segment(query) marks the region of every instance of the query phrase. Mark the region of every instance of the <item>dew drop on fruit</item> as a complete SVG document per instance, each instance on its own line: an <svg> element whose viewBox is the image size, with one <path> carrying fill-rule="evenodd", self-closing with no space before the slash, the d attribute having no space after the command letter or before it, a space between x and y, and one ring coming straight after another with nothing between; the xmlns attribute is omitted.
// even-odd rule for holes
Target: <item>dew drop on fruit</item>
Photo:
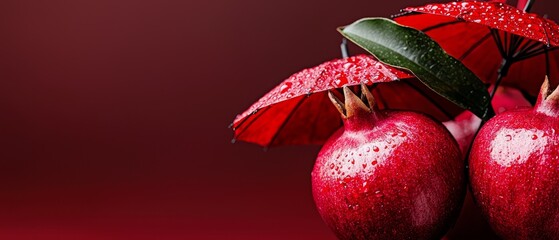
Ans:
<svg viewBox="0 0 559 240"><path fill-rule="evenodd" d="M383 195L381 191L380 190L376 190L375 192L375 196L381 198L379 197L383 197Z"/></svg>
<svg viewBox="0 0 559 240"><path fill-rule="evenodd" d="M351 162L351 164L355 164L355 159L352 159Z"/></svg>
<svg viewBox="0 0 559 240"><path fill-rule="evenodd" d="M538 139L538 136L535 134L534 133L531 137L532 140L534 140Z"/></svg>
<svg viewBox="0 0 559 240"><path fill-rule="evenodd" d="M335 166L334 163L332 163L329 165L330 169L334 169Z"/></svg>
<svg viewBox="0 0 559 240"><path fill-rule="evenodd" d="M365 151L368 152L370 152L370 147L366 147Z"/></svg>
<svg viewBox="0 0 559 240"><path fill-rule="evenodd" d="M375 160L374 159L371 163L372 165L376 165L378 162Z"/></svg>
<svg viewBox="0 0 559 240"><path fill-rule="evenodd" d="M380 149L376 146L374 146L373 149L374 152L379 152Z"/></svg>

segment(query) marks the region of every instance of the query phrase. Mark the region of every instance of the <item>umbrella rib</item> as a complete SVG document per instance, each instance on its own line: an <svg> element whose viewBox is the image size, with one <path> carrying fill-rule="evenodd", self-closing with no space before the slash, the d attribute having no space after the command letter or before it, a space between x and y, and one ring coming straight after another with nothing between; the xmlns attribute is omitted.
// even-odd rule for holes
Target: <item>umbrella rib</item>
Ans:
<svg viewBox="0 0 559 240"><path fill-rule="evenodd" d="M510 56L511 54L511 50L509 40L509 34L506 33L508 32L503 32L503 36L502 40L503 44L503 48L505 52L506 56Z"/></svg>
<svg viewBox="0 0 559 240"><path fill-rule="evenodd" d="M302 97L300 101L299 101L289 113L287 118L283 122L278 129L274 134L270 141L269 141L267 145L270 146L276 139L281 131L287 124L291 119L294 114L294 112L304 101L304 100L308 98L309 97Z"/></svg>
<svg viewBox="0 0 559 240"><path fill-rule="evenodd" d="M506 58L506 56L503 48L501 39L497 30L491 29L490 30L490 31L496 44L497 44L497 47L500 53L503 58Z"/></svg>
<svg viewBox="0 0 559 240"><path fill-rule="evenodd" d="M256 115L257 116L251 115L250 115L245 118L249 118L250 116L254 116L254 119L248 123L248 125L239 132L236 137L237 139L240 138L241 135L246 132L246 128L247 129L261 116L268 110L270 109L270 106L267 106L266 108L259 110L260 114ZM239 129L240 129L241 125L240 125L236 128ZM245 123L245 121L244 120L241 124Z"/></svg>
<svg viewBox="0 0 559 240"><path fill-rule="evenodd" d="M519 48L525 40L524 38L514 34L512 36L515 40L513 46L510 48L514 50L510 53L512 54L516 54L517 53Z"/></svg>
<svg viewBox="0 0 559 240"><path fill-rule="evenodd" d="M459 60L462 61L475 49L483 43L483 42L491 37L491 35L492 34L488 33L473 44L472 45L472 46L460 56Z"/></svg>
<svg viewBox="0 0 559 240"><path fill-rule="evenodd" d="M527 59L538 55L544 53L544 51L551 52L559 49L559 47L546 48L545 46L539 49L533 50L530 52L525 53L519 57L514 60L516 60L518 61Z"/></svg>
<svg viewBox="0 0 559 240"><path fill-rule="evenodd" d="M544 52L546 61L545 60L546 70L546 76L549 78L550 73L549 58L548 48L544 48Z"/></svg>
<svg viewBox="0 0 559 240"><path fill-rule="evenodd" d="M542 48L543 44L539 43L541 42L531 41L531 43L526 45L525 46L522 50L520 54L520 56L527 55L529 55L533 53L534 52L540 51Z"/></svg>
<svg viewBox="0 0 559 240"><path fill-rule="evenodd" d="M461 23L464 21L457 20L453 20L449 22L445 22L441 23L431 26L425 28L420 31L426 32L440 28L450 25Z"/></svg>
<svg viewBox="0 0 559 240"><path fill-rule="evenodd" d="M438 108L444 115L450 119L453 119L453 116L448 112L436 101L429 96L422 90L416 86L412 84L408 81L402 81L404 82L409 86L420 93L422 95L430 102Z"/></svg>
<svg viewBox="0 0 559 240"><path fill-rule="evenodd" d="M528 41L524 41L524 43L520 46L520 50L515 54L515 57L519 56L520 57L524 56L527 52L532 51L536 48L539 47L539 42L537 42L530 40L526 40Z"/></svg>

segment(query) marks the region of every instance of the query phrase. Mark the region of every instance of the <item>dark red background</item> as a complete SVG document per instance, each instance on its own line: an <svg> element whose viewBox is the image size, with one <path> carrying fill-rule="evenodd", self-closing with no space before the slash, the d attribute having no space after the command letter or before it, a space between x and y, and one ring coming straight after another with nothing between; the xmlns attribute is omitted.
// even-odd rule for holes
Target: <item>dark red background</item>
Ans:
<svg viewBox="0 0 559 240"><path fill-rule="evenodd" d="M310 190L310 173L318 147L280 147L264 151L259 147L245 143L231 144L232 132L227 127L234 117L271 88L294 72L340 56L338 46L341 39L335 28L366 16L389 16L405 6L422 4L429 1L333 1L301 0L266 1L246 0L232 1L220 0L200 1L154 0L78 1L0 1L0 239L335 239L315 211ZM535 12L557 14L553 1L538 1L534 8Z"/></svg>

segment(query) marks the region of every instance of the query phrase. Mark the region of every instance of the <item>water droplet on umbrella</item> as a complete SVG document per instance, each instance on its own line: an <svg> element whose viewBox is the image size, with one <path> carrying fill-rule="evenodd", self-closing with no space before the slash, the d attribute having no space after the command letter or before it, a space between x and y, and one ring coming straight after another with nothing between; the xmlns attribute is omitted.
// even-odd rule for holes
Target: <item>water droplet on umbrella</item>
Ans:
<svg viewBox="0 0 559 240"><path fill-rule="evenodd" d="M383 195L381 191L379 190L375 191L375 193L376 197L380 197L378 198L383 197Z"/></svg>
<svg viewBox="0 0 559 240"><path fill-rule="evenodd" d="M291 88L292 84L291 82L285 82L280 88L280 93L283 94L285 93Z"/></svg>
<svg viewBox="0 0 559 240"><path fill-rule="evenodd" d="M532 140L535 140L539 137L535 134L533 134L531 137Z"/></svg>
<svg viewBox="0 0 559 240"><path fill-rule="evenodd" d="M512 140L512 136L508 134L505 136L506 141L507 140L508 141Z"/></svg>
<svg viewBox="0 0 559 240"><path fill-rule="evenodd" d="M378 162L375 160L374 159L371 163L372 165L376 165Z"/></svg>
<svg viewBox="0 0 559 240"><path fill-rule="evenodd" d="M335 166L332 162L329 167L331 168L329 169L334 169Z"/></svg>
<svg viewBox="0 0 559 240"><path fill-rule="evenodd" d="M373 151L375 152L379 152L380 149L376 146L373 146Z"/></svg>

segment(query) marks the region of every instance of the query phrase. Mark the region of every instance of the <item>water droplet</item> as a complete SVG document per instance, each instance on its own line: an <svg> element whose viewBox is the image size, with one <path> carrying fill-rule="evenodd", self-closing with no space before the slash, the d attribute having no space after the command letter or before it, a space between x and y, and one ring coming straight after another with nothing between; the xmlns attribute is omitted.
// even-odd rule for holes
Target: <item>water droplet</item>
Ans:
<svg viewBox="0 0 559 240"><path fill-rule="evenodd" d="M373 149L374 152L379 152L380 149L376 146L374 146Z"/></svg>
<svg viewBox="0 0 559 240"><path fill-rule="evenodd" d="M511 141L512 140L512 136L508 134L505 136L506 141Z"/></svg>
<svg viewBox="0 0 559 240"><path fill-rule="evenodd" d="M370 152L370 147L366 147L365 151L368 152Z"/></svg>
<svg viewBox="0 0 559 240"><path fill-rule="evenodd" d="M335 165L332 163L329 165L330 169L334 169Z"/></svg>
<svg viewBox="0 0 559 240"><path fill-rule="evenodd" d="M292 84L291 82L285 82L280 88L280 93L283 94L285 93L291 88Z"/></svg>
<svg viewBox="0 0 559 240"><path fill-rule="evenodd" d="M375 193L376 197L383 197L383 195L381 191L380 190L376 190Z"/></svg>
<svg viewBox="0 0 559 240"><path fill-rule="evenodd" d="M408 134L407 133L403 131L399 131L398 136L403 137L404 137Z"/></svg>
<svg viewBox="0 0 559 240"><path fill-rule="evenodd" d="M371 163L372 165L376 165L378 163L377 160L373 160Z"/></svg>
<svg viewBox="0 0 559 240"><path fill-rule="evenodd" d="M535 134L534 133L531 137L532 140L534 140L538 139L538 136Z"/></svg>
<svg viewBox="0 0 559 240"><path fill-rule="evenodd" d="M367 166L366 162L365 164L364 162L362 165L363 168L366 168Z"/></svg>

